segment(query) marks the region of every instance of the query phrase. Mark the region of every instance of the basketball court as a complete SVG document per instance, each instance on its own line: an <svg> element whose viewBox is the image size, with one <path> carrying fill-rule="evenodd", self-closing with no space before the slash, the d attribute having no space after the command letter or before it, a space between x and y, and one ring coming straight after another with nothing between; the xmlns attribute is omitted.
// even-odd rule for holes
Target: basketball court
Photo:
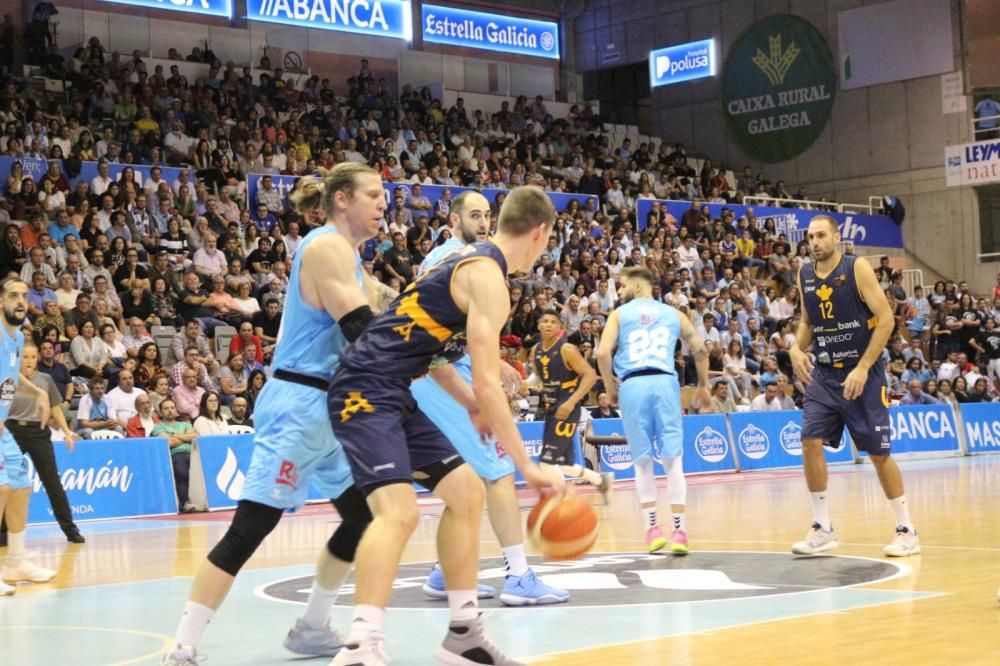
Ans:
<svg viewBox="0 0 1000 666"><path fill-rule="evenodd" d="M685 558L645 554L632 481L618 482L610 507L598 507L601 534L593 552L579 562L547 563L531 558L537 572L553 584L572 589L570 604L509 610L494 600L483 601L492 635L511 656L542 664L866 663L992 664L1000 647L1000 608L995 597L1000 580L1000 457L967 457L902 463L913 515L921 535L923 554L902 561L882 558L882 548L892 537L892 515L869 464L831 469L830 495L833 518L842 546L827 557L793 557L788 546L804 535L810 521L809 501L799 470L690 477L689 531L693 553ZM0 599L0 636L4 663L27 666L58 664L103 665L156 664L169 644L197 566L229 525L230 512L188 517L84 523L87 545L69 546L55 527L29 527L29 541L37 550L39 564L59 569L54 584L20 586L16 597ZM245 569L205 637L201 652L212 666L328 662L324 659L304 660L283 650L280 640L302 610L311 582L313 560L338 518L326 505L313 505L285 519ZM435 557L434 538L440 504L422 499L423 517L401 567L386 626L388 654L396 665L428 664L447 624L447 604L425 600L419 588ZM502 559L484 516L481 581L502 585ZM333 612L334 627L349 626L352 587L346 585ZM524 511L534 502L531 493L521 492Z"/></svg>

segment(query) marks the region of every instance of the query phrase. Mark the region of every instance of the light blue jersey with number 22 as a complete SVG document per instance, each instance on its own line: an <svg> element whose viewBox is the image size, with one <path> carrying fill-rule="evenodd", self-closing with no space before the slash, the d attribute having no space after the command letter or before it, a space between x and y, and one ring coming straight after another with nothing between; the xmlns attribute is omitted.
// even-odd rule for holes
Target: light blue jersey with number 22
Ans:
<svg viewBox="0 0 1000 666"><path fill-rule="evenodd" d="M636 298L617 309L619 325L618 347L614 357L614 372L621 379L635 372L646 370L658 370L666 373L675 374L674 354L680 335L681 322L678 310L652 299Z"/></svg>

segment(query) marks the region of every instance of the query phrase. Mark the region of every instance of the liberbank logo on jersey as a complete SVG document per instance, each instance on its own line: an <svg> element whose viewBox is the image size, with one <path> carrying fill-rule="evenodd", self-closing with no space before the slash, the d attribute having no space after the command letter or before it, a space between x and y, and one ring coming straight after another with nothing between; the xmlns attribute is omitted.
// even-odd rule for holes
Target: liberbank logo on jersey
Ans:
<svg viewBox="0 0 1000 666"><path fill-rule="evenodd" d="M441 6L424 4L422 8L423 41L434 43L554 59L559 59L559 28L558 23L526 19Z"/></svg>
<svg viewBox="0 0 1000 666"><path fill-rule="evenodd" d="M340 31L410 40L411 35L410 2L398 0L247 0L247 19L308 28Z"/></svg>
<svg viewBox="0 0 1000 666"><path fill-rule="evenodd" d="M232 14L233 7L232 0L101 0L105 2L154 9L159 9L230 18Z"/></svg>

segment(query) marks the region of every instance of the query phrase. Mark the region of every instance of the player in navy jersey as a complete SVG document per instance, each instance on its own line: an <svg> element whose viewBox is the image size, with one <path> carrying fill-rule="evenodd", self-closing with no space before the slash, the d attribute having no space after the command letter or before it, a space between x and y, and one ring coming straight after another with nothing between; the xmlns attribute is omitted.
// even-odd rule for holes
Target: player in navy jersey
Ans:
<svg viewBox="0 0 1000 666"><path fill-rule="evenodd" d="M602 474L579 464L574 457L574 438L580 419L580 404L597 380L597 373L584 359L575 345L568 343L565 337L560 337L562 325L559 313L548 309L539 319L538 328L541 340L532 348L531 364L542 388L538 414L544 419L544 432L540 463L556 467L565 475L598 487L606 502L613 483L613 473Z"/></svg>
<svg viewBox="0 0 1000 666"><path fill-rule="evenodd" d="M376 232L385 207L383 186L378 172L359 164L340 164L321 178L302 178L292 199L303 213L321 207L330 220L304 238L293 261L283 319L273 360L274 376L263 389L255 408L254 452L232 524L198 571L176 635L174 649L164 657L163 664L191 666L197 663L197 650L205 629L226 596L239 571L281 519L284 512L297 510L305 501L310 483L332 500L342 520L321 552L312 591L304 615L286 637L284 647L301 655L332 656L341 648L341 638L329 628L329 612L338 590L349 571L358 542L372 516L363 495L354 485L344 452L330 430L325 391L342 349L371 318L370 304L380 299L383 289L364 273L356 247Z"/></svg>
<svg viewBox="0 0 1000 666"><path fill-rule="evenodd" d="M52 579L57 572L36 565L28 558L25 548L26 526L31 487L26 461L20 449L4 423L18 388L34 396L40 416L41 428L48 428L49 404L48 393L37 387L21 374L20 367L25 340L21 328L27 313L27 284L18 278L10 277L0 281L0 301L3 311L0 339L0 518L5 518L8 529L8 543L7 556L0 571L0 596L14 595L16 588L5 583L29 582L44 583Z"/></svg>
<svg viewBox="0 0 1000 666"><path fill-rule="evenodd" d="M500 599L506 605L518 606L560 603L569 600L569 591L551 587L540 580L528 565L524 547L523 530L514 477L515 466L505 451L493 443L484 445L463 406L456 401L429 376L411 384L411 392L420 408L448 438L465 460L486 483L486 501L489 520L500 544L506 564L506 573ZM418 275L422 275L450 254L474 242L487 240L491 217L490 203L479 192L464 192L450 202L449 220L452 237L431 252L421 266ZM446 585L440 566L435 566L423 587L425 594L436 599L447 599ZM504 384L516 391L521 376L508 363L500 363ZM467 355L452 364L465 382L472 382L471 361ZM490 586L480 584L477 589L480 599L496 596L496 590Z"/></svg>
<svg viewBox="0 0 1000 666"><path fill-rule="evenodd" d="M822 446L839 446L845 426L859 451L865 451L875 466L882 487L896 516L896 536L883 550L887 556L906 556L920 553L919 538L910 519L901 473L891 454L889 407L882 354L894 328L894 313L869 263L840 251L841 236L835 220L822 214L813 218L806 233L813 261L801 267L798 278L802 315L794 346L790 354L795 373L807 384L803 405L802 449L805 474L813 505L813 523L805 540L792 545L793 553L812 555L838 546L827 507L827 468ZM811 349L815 362L808 354Z"/></svg>
<svg viewBox="0 0 1000 666"><path fill-rule="evenodd" d="M356 484L365 492L375 517L358 546L354 620L344 648L335 658L332 666L375 666L388 661L382 650L382 621L402 553L420 517L412 481L419 482L444 500L446 506L438 530L438 555L447 585L451 621L444 641L434 656L448 664L514 665L486 636L477 601L479 530L485 493L482 481L416 403L409 389L413 379L430 372L437 383L464 407L480 434L494 436L531 486L550 486L562 491L563 479L533 463L525 450L500 381L499 335L508 317L507 273L529 269L547 242L556 212L543 190L525 185L512 191L501 209L497 233L493 240L471 245L452 253L417 279L345 349L329 390L330 421L335 435L345 448ZM472 388L449 363L469 352L472 360Z"/></svg>
<svg viewBox="0 0 1000 666"><path fill-rule="evenodd" d="M657 492L654 465L655 457L667 473L667 488L673 522L669 544L671 553L684 556L689 550L686 528L687 488L683 470L683 442L680 389L674 361L674 352L679 341L683 340L696 363L698 379L698 398L703 407L708 407L711 399L708 388L708 354L702 340L689 320L672 307L653 298L652 290L655 279L651 271L642 267L629 267L622 271L620 293L624 303L611 313L602 335L598 352L598 362L604 383L612 402L620 402L624 432L634 460L637 493L641 504L647 551L653 552L664 548L668 542L657 520Z"/></svg>

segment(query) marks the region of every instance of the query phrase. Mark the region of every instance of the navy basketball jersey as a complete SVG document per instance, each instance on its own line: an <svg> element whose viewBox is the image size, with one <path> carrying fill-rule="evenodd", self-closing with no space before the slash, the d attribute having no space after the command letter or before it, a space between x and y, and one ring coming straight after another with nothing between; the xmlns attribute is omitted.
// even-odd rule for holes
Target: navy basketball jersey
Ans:
<svg viewBox="0 0 1000 666"><path fill-rule="evenodd" d="M576 390L579 379L577 373L567 366L563 359L561 352L563 345L567 343L565 338L559 338L547 350L541 342L536 345L534 358L535 370L542 382L541 401L546 408L557 406L563 402Z"/></svg>
<svg viewBox="0 0 1000 666"><path fill-rule="evenodd" d="M842 255L840 262L825 278L819 278L815 271L815 263L805 263L799 272L804 305L812 331L816 361L821 365L849 368L857 364L867 347L877 322L870 308L861 298L854 272L855 255Z"/></svg>
<svg viewBox="0 0 1000 666"><path fill-rule="evenodd" d="M617 309L619 325L618 346L614 356L614 372L621 379L638 371L656 370L671 374L675 372L674 353L680 337L681 325L678 312L672 307L650 298L636 298Z"/></svg>
<svg viewBox="0 0 1000 666"><path fill-rule="evenodd" d="M489 240L467 246L450 254L409 285L384 312L373 320L355 342L346 348L341 357L341 365L356 371L369 372L376 375L415 378L425 374L438 357L450 362L466 354L467 345L465 335L467 316L455 303L451 293L451 284L455 270L461 265L471 261L487 260L496 262L504 275L508 274L506 260L498 247Z"/></svg>

